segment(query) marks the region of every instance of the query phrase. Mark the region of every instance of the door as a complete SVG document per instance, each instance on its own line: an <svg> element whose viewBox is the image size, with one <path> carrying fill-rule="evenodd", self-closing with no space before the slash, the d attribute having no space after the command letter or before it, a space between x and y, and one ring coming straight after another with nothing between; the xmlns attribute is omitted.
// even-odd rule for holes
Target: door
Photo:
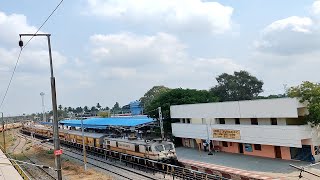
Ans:
<svg viewBox="0 0 320 180"><path fill-rule="evenodd" d="M281 154L281 150L279 146L275 146L274 148L275 154L275 158L280 158L281 159L282 158Z"/></svg>
<svg viewBox="0 0 320 180"><path fill-rule="evenodd" d="M243 144L242 143L238 143L238 145L239 153L243 154L244 153L243 150Z"/></svg>

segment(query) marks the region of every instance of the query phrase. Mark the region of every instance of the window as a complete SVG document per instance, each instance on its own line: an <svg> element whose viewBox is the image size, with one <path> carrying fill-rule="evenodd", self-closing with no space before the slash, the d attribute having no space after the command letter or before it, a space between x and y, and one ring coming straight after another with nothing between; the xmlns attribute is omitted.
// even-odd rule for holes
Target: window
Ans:
<svg viewBox="0 0 320 180"><path fill-rule="evenodd" d="M250 152L252 152L252 145L250 144L244 144L245 146L245 151Z"/></svg>
<svg viewBox="0 0 320 180"><path fill-rule="evenodd" d="M275 118L271 118L271 125L277 125L277 119Z"/></svg>
<svg viewBox="0 0 320 180"><path fill-rule="evenodd" d="M135 145L135 152L139 152L139 145Z"/></svg>
<svg viewBox="0 0 320 180"><path fill-rule="evenodd" d="M190 119L186 119L186 123L189 123L190 125Z"/></svg>
<svg viewBox="0 0 320 180"><path fill-rule="evenodd" d="M258 125L258 119L256 118L251 118L251 124L254 125Z"/></svg>
<svg viewBox="0 0 320 180"><path fill-rule="evenodd" d="M156 147L155 145L155 150L159 152L164 151L164 146L162 145L157 145Z"/></svg>
<svg viewBox="0 0 320 180"><path fill-rule="evenodd" d="M240 119L239 118L235 118L235 124L240 124Z"/></svg>
<svg viewBox="0 0 320 180"><path fill-rule="evenodd" d="M165 146L164 144L164 149L167 150L173 150L173 145L171 144L166 144Z"/></svg>
<svg viewBox="0 0 320 180"><path fill-rule="evenodd" d="M254 144L254 149L257 150L261 151L261 145L259 144Z"/></svg>
<svg viewBox="0 0 320 180"><path fill-rule="evenodd" d="M223 118L219 118L219 124L225 124L225 119Z"/></svg>
<svg viewBox="0 0 320 180"><path fill-rule="evenodd" d="M229 142L229 146L232 146L233 143L231 142Z"/></svg>
<svg viewBox="0 0 320 180"><path fill-rule="evenodd" d="M185 123L185 119L182 119L182 123Z"/></svg>
<svg viewBox="0 0 320 180"><path fill-rule="evenodd" d="M228 143L224 141L222 143L223 147L228 147Z"/></svg>

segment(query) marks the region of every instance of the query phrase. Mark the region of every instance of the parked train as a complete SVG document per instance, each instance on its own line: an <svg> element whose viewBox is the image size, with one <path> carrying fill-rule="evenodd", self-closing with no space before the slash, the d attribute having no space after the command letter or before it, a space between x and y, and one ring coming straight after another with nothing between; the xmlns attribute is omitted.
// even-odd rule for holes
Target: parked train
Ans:
<svg viewBox="0 0 320 180"><path fill-rule="evenodd" d="M175 162L177 158L175 148L173 143L171 142L159 140L152 140L148 141L126 138L113 138L108 135L100 133L94 133L84 132L84 140L86 147L90 150L101 149L106 149L112 151L119 152L133 156L151 159L156 161ZM75 145L82 146L82 133L79 131L59 129L59 137L62 143ZM21 131L26 134L31 134L45 138L50 139L53 135L53 130L42 126L23 126Z"/></svg>

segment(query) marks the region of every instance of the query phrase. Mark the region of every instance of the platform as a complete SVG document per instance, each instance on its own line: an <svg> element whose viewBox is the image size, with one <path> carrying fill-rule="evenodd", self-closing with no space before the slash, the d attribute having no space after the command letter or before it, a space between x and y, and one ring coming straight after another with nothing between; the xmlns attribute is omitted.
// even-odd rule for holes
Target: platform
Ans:
<svg viewBox="0 0 320 180"><path fill-rule="evenodd" d="M11 162L7 159L4 153L3 153L0 148L0 180L23 180L23 179L18 172L14 167Z"/></svg>
<svg viewBox="0 0 320 180"><path fill-rule="evenodd" d="M213 172L225 175L231 174L232 175L237 175L241 177L247 177L251 179L277 179L282 176L270 176L270 174L277 173L291 173L297 170L289 166L289 164L293 164L297 166L304 166L310 164L306 162L296 161L290 161L267 158L252 156L220 152L215 153L215 155L208 155L208 152L201 151L200 152L196 149L182 147L178 147L176 150L179 161L187 165L191 168L195 169L197 168L201 171L205 171L209 169Z"/></svg>

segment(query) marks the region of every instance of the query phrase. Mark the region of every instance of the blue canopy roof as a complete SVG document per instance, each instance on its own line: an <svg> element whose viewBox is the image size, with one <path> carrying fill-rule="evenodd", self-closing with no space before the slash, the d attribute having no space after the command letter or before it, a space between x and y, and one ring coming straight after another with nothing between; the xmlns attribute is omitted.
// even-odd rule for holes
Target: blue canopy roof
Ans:
<svg viewBox="0 0 320 180"><path fill-rule="evenodd" d="M145 116L138 116L134 117L119 117L99 118L91 118L83 120L83 123L84 127L91 128L104 128L108 126L136 126L153 122L153 119ZM81 121L76 119L71 119L73 120L63 120L58 123L63 124L69 126L77 127L81 127Z"/></svg>

